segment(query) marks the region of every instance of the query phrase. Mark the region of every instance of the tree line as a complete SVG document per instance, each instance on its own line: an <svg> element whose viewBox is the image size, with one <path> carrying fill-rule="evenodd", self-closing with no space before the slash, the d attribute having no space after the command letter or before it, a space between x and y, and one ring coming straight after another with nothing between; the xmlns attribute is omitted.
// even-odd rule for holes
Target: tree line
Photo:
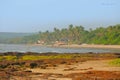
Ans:
<svg viewBox="0 0 120 80"><path fill-rule="evenodd" d="M63 41L67 43L68 44L84 44L82 43L89 44L100 44L109 45L120 44L120 24L115 25L113 26L103 27L99 27L93 30L94 29L85 30L83 26L75 26L71 24L71 25L68 26L68 28L59 29L57 28L53 28L55 29L51 32L47 30L48 31L42 32L41 31L37 34L31 35L32 36L27 36L20 38L13 39L9 42L12 43L36 43L38 40L46 42L44 43L46 44L51 44L55 42L56 41Z"/></svg>

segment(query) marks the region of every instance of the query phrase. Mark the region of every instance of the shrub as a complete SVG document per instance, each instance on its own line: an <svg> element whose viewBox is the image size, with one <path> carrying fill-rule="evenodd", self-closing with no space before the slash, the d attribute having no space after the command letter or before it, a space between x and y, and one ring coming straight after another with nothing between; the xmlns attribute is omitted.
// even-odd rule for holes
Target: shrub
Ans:
<svg viewBox="0 0 120 80"><path fill-rule="evenodd" d="M34 68L37 67L37 63L30 63L30 68Z"/></svg>

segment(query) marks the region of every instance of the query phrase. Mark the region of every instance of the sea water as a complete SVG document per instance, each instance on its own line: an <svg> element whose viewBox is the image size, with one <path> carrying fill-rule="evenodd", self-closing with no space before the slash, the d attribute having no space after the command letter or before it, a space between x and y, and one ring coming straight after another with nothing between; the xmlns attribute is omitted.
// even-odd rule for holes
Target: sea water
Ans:
<svg viewBox="0 0 120 80"><path fill-rule="evenodd" d="M18 44L0 44L0 52L35 52L42 53L49 52L64 53L85 53L89 52L98 53L111 52L109 53L116 52L114 53L118 52L119 54L120 50L118 49L104 49L100 48L102 49L98 48L100 49L96 48L68 48L54 47L43 46L37 45L32 45Z"/></svg>

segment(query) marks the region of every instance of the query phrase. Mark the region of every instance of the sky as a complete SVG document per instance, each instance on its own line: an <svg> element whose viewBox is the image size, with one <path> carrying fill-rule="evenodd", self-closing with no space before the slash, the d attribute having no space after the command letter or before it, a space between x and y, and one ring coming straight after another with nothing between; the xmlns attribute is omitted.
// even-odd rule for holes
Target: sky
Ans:
<svg viewBox="0 0 120 80"><path fill-rule="evenodd" d="M67 28L70 24L77 25L81 25L86 29L92 28L94 29L97 27L102 27L112 25L120 24L120 0L0 0L0 32L36 32L49 30L52 31L54 27L59 28L57 29Z"/></svg>

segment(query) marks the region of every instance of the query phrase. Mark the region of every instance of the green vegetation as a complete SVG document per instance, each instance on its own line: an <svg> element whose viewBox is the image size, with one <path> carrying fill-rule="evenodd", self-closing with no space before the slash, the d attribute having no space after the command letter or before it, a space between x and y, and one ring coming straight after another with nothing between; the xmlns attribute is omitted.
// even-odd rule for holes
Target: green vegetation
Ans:
<svg viewBox="0 0 120 80"><path fill-rule="evenodd" d="M25 55L18 59L21 60L35 60L48 59L71 59L75 56L74 55L60 54L58 55L51 55L47 56L45 55L41 56L35 55ZM7 60L15 60L13 61L18 60L17 57L18 56L16 56L0 56L0 61Z"/></svg>
<svg viewBox="0 0 120 80"><path fill-rule="evenodd" d="M25 36L29 36L34 34L32 33L19 33L5 32L0 32L0 43L19 43L20 42L21 44L22 38Z"/></svg>
<svg viewBox="0 0 120 80"><path fill-rule="evenodd" d="M88 59L91 58L95 56L95 53L94 55L92 54L54 54L56 55L52 54L54 55L50 54L52 55L22 55L21 57L17 58L17 54L16 56L9 55L5 56L0 56L0 61L7 60L14 60L12 61L21 60L36 60L49 59L82 59L80 58L84 59Z"/></svg>
<svg viewBox="0 0 120 80"><path fill-rule="evenodd" d="M85 59L89 60L87 59L98 58L107 58L105 59L110 58L115 58L117 57L113 54L101 54L91 53L93 54L89 53L80 54L78 53L67 53L63 54L65 53L61 54L57 53L56 54L48 53L50 54L46 53L48 54L45 53L41 54L43 53L39 54L33 54L35 53L32 54L28 55L30 54L26 54L20 55L21 54L13 55L4 55L0 56L0 61L9 60L14 60L12 61L21 60L36 60L51 59Z"/></svg>
<svg viewBox="0 0 120 80"><path fill-rule="evenodd" d="M72 24L68 26L68 28L59 29L55 28L54 28L53 32L48 31L42 32L41 31L37 34L32 34L34 35L27 36L20 38L14 38L8 41L10 43L22 43L33 44L37 42L39 39L39 41L43 41L45 42L44 45L47 44L54 44L56 40L57 41L61 41L65 43L66 44L84 44L82 43L91 44L97 44L112 45L117 44L115 45L120 45L120 24L112 26L104 27L100 27L93 30L92 29L86 30L85 30L83 26L73 26Z"/></svg>
<svg viewBox="0 0 120 80"><path fill-rule="evenodd" d="M16 56L12 56L8 55L10 56L0 56L0 61L7 60L17 60L17 57Z"/></svg>
<svg viewBox="0 0 120 80"><path fill-rule="evenodd" d="M48 59L71 59L75 56L73 55L56 55L44 56L40 56L30 55L26 55L22 57L22 60L35 60Z"/></svg>
<svg viewBox="0 0 120 80"><path fill-rule="evenodd" d="M120 58L116 59L115 59L108 63L111 65L114 66L119 66L120 68Z"/></svg>

